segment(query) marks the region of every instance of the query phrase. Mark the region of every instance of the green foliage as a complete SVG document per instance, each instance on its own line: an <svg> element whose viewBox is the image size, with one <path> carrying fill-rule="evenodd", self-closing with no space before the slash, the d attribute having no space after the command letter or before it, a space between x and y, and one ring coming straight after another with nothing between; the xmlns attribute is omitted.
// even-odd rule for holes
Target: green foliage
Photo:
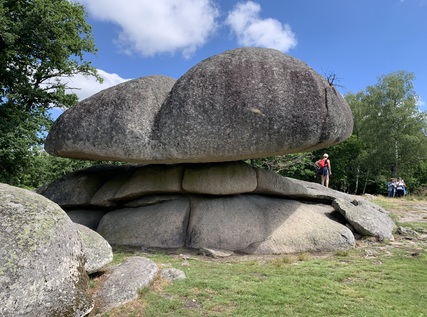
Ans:
<svg viewBox="0 0 427 317"><path fill-rule="evenodd" d="M323 153L328 153L331 164L332 174L330 178L330 186L341 191L352 193L356 192L358 184L357 175L360 175L360 170L363 169L363 161L365 160L366 154L363 148L363 144L359 138L355 135L351 135L347 140L335 146L313 152L318 158L322 157Z"/></svg>
<svg viewBox="0 0 427 317"><path fill-rule="evenodd" d="M409 181L407 185L416 182L414 170L421 160L427 157L427 141L425 132L427 128L426 114L418 110L416 103L417 98L413 89L412 81L414 80L414 74L401 71L380 77L376 85L367 87L366 92L360 92L356 95L349 94L346 98L354 113L355 125L354 133L363 143L364 156L359 159L365 164L360 175L364 177L364 188L358 192L363 192L371 186L370 192L378 192L379 188L375 186L380 182L384 184L391 177L396 177L400 176Z"/></svg>
<svg viewBox="0 0 427 317"><path fill-rule="evenodd" d="M48 110L54 107L67 108L77 103L77 96L66 92L67 87L66 78L79 73L99 78L94 68L84 60L84 54L96 52L89 25L85 21L86 16L83 6L66 0L0 0L0 174L0 181L18 186L26 185L22 180L34 164L33 160L37 155L37 147L41 145L52 122Z"/></svg>
<svg viewBox="0 0 427 317"><path fill-rule="evenodd" d="M248 160L247 162L254 167L274 171L284 176L290 177L303 180L310 181L314 180L316 176L316 168L313 162L314 158L312 153L307 152L303 153L291 154L267 158L255 159Z"/></svg>
<svg viewBox="0 0 427 317"><path fill-rule="evenodd" d="M390 177L403 177L410 192L426 184L426 177L427 139L426 135L427 127L426 113L419 111L416 104L417 98L412 85L414 74L400 71L380 77L376 85L367 87L365 91L361 91L356 94L349 93L345 97L353 112L354 127L352 136L339 145L315 152L316 156L325 151L330 154L333 170L330 186L343 191L358 194L367 192L377 194L387 194L386 184Z"/></svg>
<svg viewBox="0 0 427 317"><path fill-rule="evenodd" d="M355 94L349 93L344 97L352 110L354 121L353 134L346 140L340 144L310 153L288 155L264 159L250 160L251 164L256 167L273 170L283 175L309 181L316 180L313 162L327 152L331 161L332 173L330 180L330 187L344 192L355 194L369 193L378 194L387 194L386 184L390 177L402 177L405 181L409 192L427 193L427 114L419 110L416 103L417 97L413 89L414 74L402 71L398 71L379 78L377 84Z"/></svg>

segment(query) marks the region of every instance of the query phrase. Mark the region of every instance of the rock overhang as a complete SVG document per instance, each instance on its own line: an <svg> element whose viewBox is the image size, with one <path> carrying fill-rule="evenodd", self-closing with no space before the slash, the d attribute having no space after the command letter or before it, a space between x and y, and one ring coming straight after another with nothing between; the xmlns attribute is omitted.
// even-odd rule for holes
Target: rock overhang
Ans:
<svg viewBox="0 0 427 317"><path fill-rule="evenodd" d="M243 160L315 150L336 144L346 139L352 133L353 121L351 110L340 93L310 67L301 61L274 49L258 48L241 48L224 52L209 58L197 64L176 81L165 76L147 76L112 87L85 100L63 114L55 123L46 141L46 150L53 155L81 159L121 161L154 164L199 163Z"/></svg>

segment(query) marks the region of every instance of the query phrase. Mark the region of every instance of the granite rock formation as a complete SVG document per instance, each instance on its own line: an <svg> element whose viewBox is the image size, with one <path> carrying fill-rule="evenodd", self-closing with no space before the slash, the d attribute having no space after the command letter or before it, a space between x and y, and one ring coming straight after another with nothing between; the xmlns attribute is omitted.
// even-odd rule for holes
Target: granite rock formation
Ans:
<svg viewBox="0 0 427 317"><path fill-rule="evenodd" d="M339 143L351 134L353 123L351 111L342 96L326 80L303 62L274 49L260 48L239 48L213 56L197 64L176 81L164 76L154 76L142 77L107 89L83 101L60 116L50 131L45 144L46 151L53 155L79 159L106 160L156 164L173 164L189 162L199 163L233 161L314 150Z"/></svg>
<svg viewBox="0 0 427 317"><path fill-rule="evenodd" d="M70 174L40 190L40 194L52 193L51 188L62 188L47 198L60 200L67 214L79 210L83 219L85 214L92 220L92 213L103 214L96 226L99 233L112 245L130 245L142 247L169 248L189 247L197 249L204 248L221 249L240 252L269 254L314 251L329 251L347 249L354 246L356 233L363 236L373 236L381 240L393 239L394 223L386 211L362 198L326 188L319 184L301 181L281 176L273 172L254 168L243 161L222 163L128 166L117 167L122 173L112 173L111 178L106 179L111 167L95 167ZM83 203L69 194L74 191L75 178L81 179L80 184L85 188L83 178L92 183L98 176L104 179Z"/></svg>
<svg viewBox="0 0 427 317"><path fill-rule="evenodd" d="M0 309L0 316L52 316L77 317L84 316L92 310L93 304L87 293L88 283L88 277L85 271L85 261L82 242L75 225L58 205L42 196L27 190L17 188L3 184L0 184Z"/></svg>
<svg viewBox="0 0 427 317"><path fill-rule="evenodd" d="M371 205L361 197L355 197L314 184L286 178L275 173L252 168L243 160L314 150L333 145L345 140L352 132L353 120L350 108L336 89L306 64L277 50L264 48L240 48L217 54L197 64L176 81L164 76L142 77L105 90L85 100L59 117L48 135L45 148L50 154L73 158L123 161L142 165L95 167L68 175L37 191L63 207L72 219L97 231L112 245L130 245L142 247L175 248L181 247L218 249L238 252L266 254L349 249L355 245L355 235L370 235L382 240L392 239L393 222L384 210Z"/></svg>

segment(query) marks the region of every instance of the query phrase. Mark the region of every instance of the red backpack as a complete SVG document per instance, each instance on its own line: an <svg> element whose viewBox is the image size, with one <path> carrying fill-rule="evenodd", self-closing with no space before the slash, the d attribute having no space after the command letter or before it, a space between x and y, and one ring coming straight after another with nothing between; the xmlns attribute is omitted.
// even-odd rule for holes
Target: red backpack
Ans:
<svg viewBox="0 0 427 317"><path fill-rule="evenodd" d="M327 159L322 159L318 161L318 166L321 170L326 164Z"/></svg>

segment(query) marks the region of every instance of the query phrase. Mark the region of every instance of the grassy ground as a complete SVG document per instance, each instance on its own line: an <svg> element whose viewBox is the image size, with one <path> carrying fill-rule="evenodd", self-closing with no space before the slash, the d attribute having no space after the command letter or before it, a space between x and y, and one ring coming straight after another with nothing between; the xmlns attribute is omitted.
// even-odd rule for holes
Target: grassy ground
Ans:
<svg viewBox="0 0 427 317"><path fill-rule="evenodd" d="M169 283L157 278L149 288L141 290L139 299L102 315L106 317L129 316L246 316L323 316L386 317L401 316L416 317L427 316L427 201L412 199L389 199L378 197L373 201L388 210L398 225L415 230L417 235L400 235L396 233L394 241L382 243L369 239L359 241L356 248L348 252L313 254L303 254L272 256L233 256L221 259L214 259L198 255L188 250L178 250L171 252L144 252L128 249L115 250L115 263L119 263L131 255L140 255L151 259L161 267L174 267L184 271L187 279ZM102 282L102 276L91 281L94 291ZM90 316L96 316L97 311L96 307Z"/></svg>

